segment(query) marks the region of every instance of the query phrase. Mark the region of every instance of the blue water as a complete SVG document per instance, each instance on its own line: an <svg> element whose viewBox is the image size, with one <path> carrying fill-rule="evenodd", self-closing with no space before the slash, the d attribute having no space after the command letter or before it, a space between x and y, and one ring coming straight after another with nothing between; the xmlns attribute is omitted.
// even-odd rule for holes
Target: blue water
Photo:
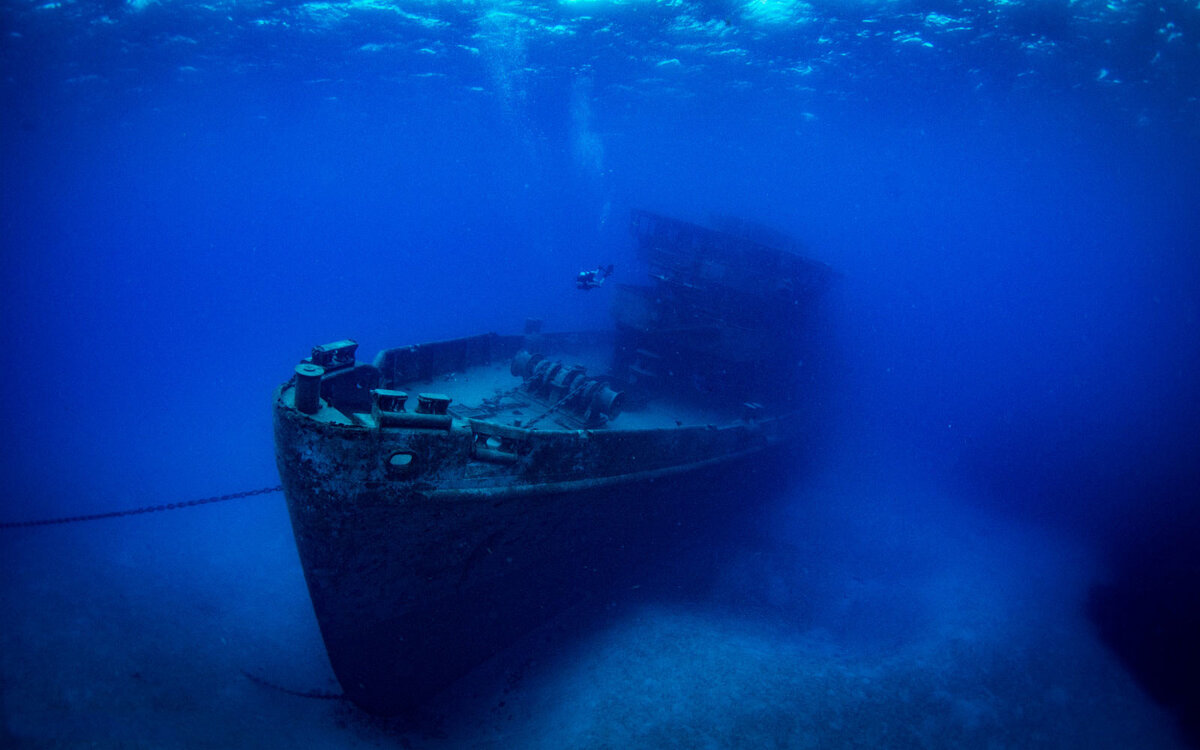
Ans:
<svg viewBox="0 0 1200 750"><path fill-rule="evenodd" d="M353 336L368 357L379 348L489 329L515 333L528 315L557 330L608 325L610 289L576 292L574 274L603 262L639 280L626 218L634 206L700 221L729 214L785 230L841 275L825 316L830 382L816 395L831 425L806 451L805 471L754 528L706 557L693 581L678 569L500 658L408 723L370 720L340 702L293 697L247 680L245 671L300 690L334 690L279 494L90 524L0 530L0 744L28 747L1198 747L1200 464L1200 213L1200 9L1193 3L1018 0L663 2L20 2L0 5L0 313L3 384L0 521L19 521L189 500L276 484L268 410L270 392L313 345Z"/></svg>

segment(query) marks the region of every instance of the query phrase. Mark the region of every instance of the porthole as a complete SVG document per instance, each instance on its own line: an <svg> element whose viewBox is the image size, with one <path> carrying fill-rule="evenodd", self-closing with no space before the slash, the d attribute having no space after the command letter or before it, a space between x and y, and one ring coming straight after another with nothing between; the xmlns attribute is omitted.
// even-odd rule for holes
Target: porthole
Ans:
<svg viewBox="0 0 1200 750"><path fill-rule="evenodd" d="M401 476L413 473L417 467L415 454L407 451L400 451L392 454L388 459L386 463L386 467L390 476Z"/></svg>

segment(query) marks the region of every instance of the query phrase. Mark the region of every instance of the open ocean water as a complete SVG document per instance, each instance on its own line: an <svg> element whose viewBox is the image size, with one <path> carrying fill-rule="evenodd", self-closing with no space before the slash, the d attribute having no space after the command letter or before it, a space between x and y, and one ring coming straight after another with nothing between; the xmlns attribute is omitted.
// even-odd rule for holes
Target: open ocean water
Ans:
<svg viewBox="0 0 1200 750"><path fill-rule="evenodd" d="M644 277L626 227L631 207L699 221L731 215L786 231L840 274L823 319L827 382L813 395L827 426L797 451L798 472L754 498L735 534L681 554L623 595L589 603L489 663L408 719L377 720L338 700L279 493L182 509L72 524L0 528L0 746L24 748L475 748L1200 748L1200 8L1194 0L733 0L423 1L2 0L0 7L0 523L83 515L217 496L275 485L269 395L313 345L352 336L368 358L380 348L489 330L517 332L528 315L556 330L609 326L610 288L578 293L574 274L610 262L623 282Z"/></svg>

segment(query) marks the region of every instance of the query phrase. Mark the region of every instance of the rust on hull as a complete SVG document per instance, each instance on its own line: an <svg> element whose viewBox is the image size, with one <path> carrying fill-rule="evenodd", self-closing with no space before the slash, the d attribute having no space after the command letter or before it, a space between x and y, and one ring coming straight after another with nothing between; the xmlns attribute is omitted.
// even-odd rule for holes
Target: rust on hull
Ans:
<svg viewBox="0 0 1200 750"><path fill-rule="evenodd" d="M648 214L634 213L633 231L656 274L654 287L624 287L617 292L615 333L543 334L535 323L521 336L484 335L385 350L370 364L357 362L353 340L318 346L274 396L274 424L277 459L304 573L331 663L348 697L370 713L389 714L415 707L573 602L635 566L649 551L687 533L701 519L742 502L735 491L743 475L771 455L785 455L799 446L807 413L798 361L806 352L798 326L828 274L826 267L750 241Z"/></svg>

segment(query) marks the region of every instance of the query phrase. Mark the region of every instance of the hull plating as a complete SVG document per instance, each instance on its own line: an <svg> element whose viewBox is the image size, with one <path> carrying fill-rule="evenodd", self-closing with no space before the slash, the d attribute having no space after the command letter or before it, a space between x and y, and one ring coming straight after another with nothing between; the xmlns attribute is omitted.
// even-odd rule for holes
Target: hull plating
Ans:
<svg viewBox="0 0 1200 750"><path fill-rule="evenodd" d="M334 670L349 699L372 713L391 714L413 708L582 597L612 585L646 558L687 536L712 516L744 501L735 489L778 441L757 440L742 450L697 462L680 453L676 465L591 482L586 479L503 488L444 491L421 480L390 481L381 466L390 449L378 432L319 423L293 411L277 397L275 423L278 459L296 540L315 611Z"/></svg>

